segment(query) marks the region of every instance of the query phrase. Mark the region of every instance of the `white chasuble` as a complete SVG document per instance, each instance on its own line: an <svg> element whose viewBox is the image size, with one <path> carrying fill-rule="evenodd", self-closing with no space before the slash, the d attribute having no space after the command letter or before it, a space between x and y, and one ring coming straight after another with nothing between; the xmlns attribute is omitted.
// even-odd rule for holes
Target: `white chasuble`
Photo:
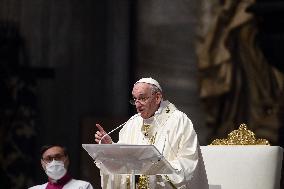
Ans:
<svg viewBox="0 0 284 189"><path fill-rule="evenodd" d="M153 117L148 119L144 119L140 116L135 115L131 118L129 120L120 131L118 143L125 144L153 144L157 148L176 171L174 174L162 175L155 175L149 176L149 187L155 189L163 188L208 189L208 184L203 161L198 142L197 136L190 119L182 112L177 109L173 104L168 101L163 101ZM107 175L101 171L101 182L103 189L125 189L129 188L128 180L129 176L125 175Z"/></svg>

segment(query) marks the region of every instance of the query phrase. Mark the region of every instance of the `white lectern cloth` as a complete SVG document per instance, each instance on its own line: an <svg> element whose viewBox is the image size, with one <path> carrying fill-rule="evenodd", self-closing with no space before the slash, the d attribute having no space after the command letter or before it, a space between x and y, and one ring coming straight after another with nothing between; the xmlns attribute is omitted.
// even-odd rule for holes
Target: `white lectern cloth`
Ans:
<svg viewBox="0 0 284 189"><path fill-rule="evenodd" d="M201 146L201 149L203 156L209 184L211 189L280 189L280 183L282 162L283 150L281 147L275 146L257 146L259 145L248 146Z"/></svg>

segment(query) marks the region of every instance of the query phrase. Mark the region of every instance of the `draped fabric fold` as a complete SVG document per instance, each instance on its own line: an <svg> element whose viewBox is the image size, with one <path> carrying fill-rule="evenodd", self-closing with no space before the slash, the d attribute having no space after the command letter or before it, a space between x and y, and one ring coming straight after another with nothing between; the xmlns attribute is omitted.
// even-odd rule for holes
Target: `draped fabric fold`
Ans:
<svg viewBox="0 0 284 189"><path fill-rule="evenodd" d="M252 130L259 136L269 139L272 143L276 143L278 139L278 131L280 126L280 122L278 116L280 109L280 99L283 94L283 86L284 76L276 69L268 64L261 50L257 44L257 30L256 21L253 15L246 12L247 7L253 4L254 0L237 1L231 0L227 0L222 3L214 1L203 1L203 6L208 8L203 13L203 17L197 49L199 73L200 77L200 94L207 113L207 125L212 128L214 137L224 136L237 127L241 123L247 123Z"/></svg>

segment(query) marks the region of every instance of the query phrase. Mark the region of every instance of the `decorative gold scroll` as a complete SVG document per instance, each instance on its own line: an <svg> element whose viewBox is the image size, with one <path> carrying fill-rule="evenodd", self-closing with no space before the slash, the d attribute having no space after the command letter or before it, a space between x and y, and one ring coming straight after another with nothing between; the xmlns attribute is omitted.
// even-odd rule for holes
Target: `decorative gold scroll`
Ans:
<svg viewBox="0 0 284 189"><path fill-rule="evenodd" d="M209 145L270 145L269 141L265 139L257 139L255 135L252 131L248 129L246 124L241 124L239 127L239 129L235 130L228 134L228 135L227 139L216 139Z"/></svg>

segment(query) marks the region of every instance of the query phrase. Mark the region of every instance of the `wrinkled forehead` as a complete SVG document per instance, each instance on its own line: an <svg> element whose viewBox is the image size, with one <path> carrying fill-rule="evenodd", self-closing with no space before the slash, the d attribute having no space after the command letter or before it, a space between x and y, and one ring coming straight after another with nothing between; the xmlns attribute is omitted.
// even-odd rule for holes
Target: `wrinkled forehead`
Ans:
<svg viewBox="0 0 284 189"><path fill-rule="evenodd" d="M134 95L138 95L151 93L152 86L150 85L152 84L144 83L136 83L133 88L132 93Z"/></svg>

